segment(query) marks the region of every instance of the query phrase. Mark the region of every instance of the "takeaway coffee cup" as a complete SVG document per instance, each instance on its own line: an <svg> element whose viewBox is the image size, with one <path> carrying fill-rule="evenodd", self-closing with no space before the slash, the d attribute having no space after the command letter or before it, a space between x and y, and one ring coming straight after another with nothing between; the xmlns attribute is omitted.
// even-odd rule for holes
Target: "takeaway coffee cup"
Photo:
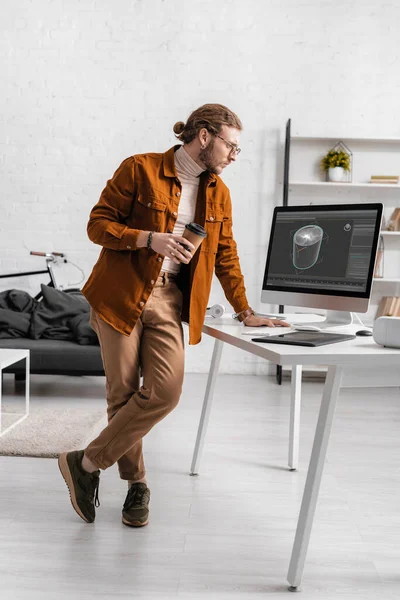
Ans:
<svg viewBox="0 0 400 600"><path fill-rule="evenodd" d="M195 223L190 223L186 225L182 236L190 241L195 247L193 254L195 253L202 242L207 235L206 231L202 226ZM191 251L189 247L183 246L189 251Z"/></svg>

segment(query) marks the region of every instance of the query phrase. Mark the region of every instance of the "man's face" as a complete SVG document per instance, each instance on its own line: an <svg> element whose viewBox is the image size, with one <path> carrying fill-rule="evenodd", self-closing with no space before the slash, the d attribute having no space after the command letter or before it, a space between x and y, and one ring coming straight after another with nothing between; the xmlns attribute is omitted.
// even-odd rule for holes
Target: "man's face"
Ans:
<svg viewBox="0 0 400 600"><path fill-rule="evenodd" d="M206 168L210 172L218 175L222 173L223 169L231 163L231 162L236 160L237 154L235 150L239 145L240 131L234 128L223 126L218 136L211 134L208 143L205 148L200 149L199 158Z"/></svg>

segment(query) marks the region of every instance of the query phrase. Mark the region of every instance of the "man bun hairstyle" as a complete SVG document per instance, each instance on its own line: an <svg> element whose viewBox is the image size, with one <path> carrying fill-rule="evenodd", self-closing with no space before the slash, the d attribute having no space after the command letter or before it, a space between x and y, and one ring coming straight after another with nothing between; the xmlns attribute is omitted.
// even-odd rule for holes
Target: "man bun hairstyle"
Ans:
<svg viewBox="0 0 400 600"><path fill-rule="evenodd" d="M200 130L204 128L213 134L219 134L223 126L232 127L240 131L244 128L238 116L226 107L220 104L205 104L191 113L186 123L180 121L174 124L173 130L177 138L184 143L190 143L197 135Z"/></svg>
<svg viewBox="0 0 400 600"><path fill-rule="evenodd" d="M176 123L175 124L173 128L174 133L178 136L184 131L185 127L185 123L181 121L180 121Z"/></svg>

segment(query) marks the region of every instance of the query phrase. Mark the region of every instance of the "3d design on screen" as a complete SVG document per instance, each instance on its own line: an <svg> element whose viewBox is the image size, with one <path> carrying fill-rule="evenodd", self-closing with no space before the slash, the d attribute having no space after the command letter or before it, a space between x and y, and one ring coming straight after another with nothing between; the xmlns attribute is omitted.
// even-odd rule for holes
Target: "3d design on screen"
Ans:
<svg viewBox="0 0 400 600"><path fill-rule="evenodd" d="M296 231L293 237L293 264L295 268L303 270L311 268L318 261L322 241L324 233L323 229L317 225L306 225Z"/></svg>

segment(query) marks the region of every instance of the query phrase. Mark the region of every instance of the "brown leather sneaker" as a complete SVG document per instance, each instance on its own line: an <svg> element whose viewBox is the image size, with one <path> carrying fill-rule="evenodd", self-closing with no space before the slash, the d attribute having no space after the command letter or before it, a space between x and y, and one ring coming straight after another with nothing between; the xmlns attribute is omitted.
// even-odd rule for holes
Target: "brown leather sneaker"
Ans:
<svg viewBox="0 0 400 600"><path fill-rule="evenodd" d="M80 450L61 454L58 459L59 468L69 490L70 494L71 504L79 516L86 522L91 523L95 520L95 508L100 505L98 496L99 478L100 472L99 470L93 473L86 472L81 465L84 451Z"/></svg>
<svg viewBox="0 0 400 600"><path fill-rule="evenodd" d="M128 492L122 511L122 522L126 525L133 527L141 527L148 524L149 511L150 491L146 484L142 482L137 483L133 483Z"/></svg>

